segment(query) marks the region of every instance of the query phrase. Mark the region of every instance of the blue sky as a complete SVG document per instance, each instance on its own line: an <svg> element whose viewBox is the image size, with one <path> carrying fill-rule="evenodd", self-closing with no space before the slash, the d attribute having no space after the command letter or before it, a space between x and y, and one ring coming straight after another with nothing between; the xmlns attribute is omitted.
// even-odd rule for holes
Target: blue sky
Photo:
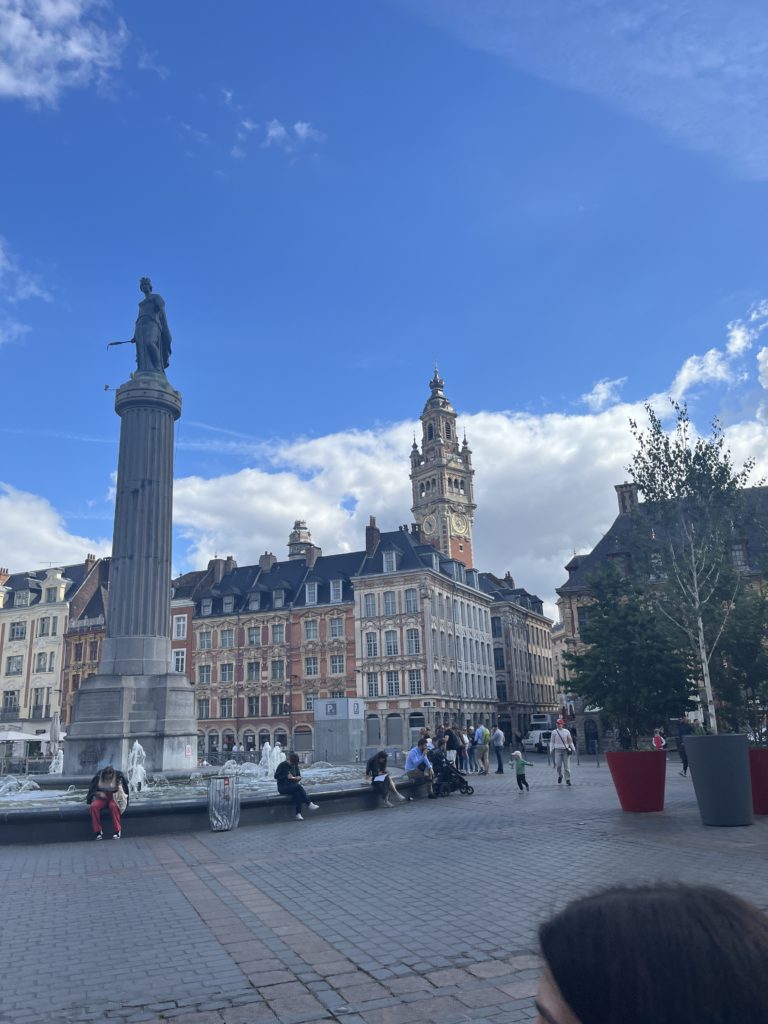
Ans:
<svg viewBox="0 0 768 1024"><path fill-rule="evenodd" d="M182 3L0 0L0 195L0 374L4 383L0 474L0 564L18 569L71 559L108 547L118 424L106 386L118 386L132 369L129 348L106 349L106 341L131 337L141 275L148 274L166 301L175 350L168 377L185 396L176 457L176 567L194 567L218 551L248 563L267 547L281 555L294 517L305 516L325 550L359 546L369 513L389 527L409 519L408 447L436 359L474 448L479 505L475 542L482 568L513 572L518 582L550 599L571 551L593 545L614 515L612 484L622 480L631 444L626 421L646 398L684 397L703 429L714 413L724 417L736 454L761 456L765 446L762 385L768 161L767 12L759 3L573 2L566 0L351 0Z"/></svg>

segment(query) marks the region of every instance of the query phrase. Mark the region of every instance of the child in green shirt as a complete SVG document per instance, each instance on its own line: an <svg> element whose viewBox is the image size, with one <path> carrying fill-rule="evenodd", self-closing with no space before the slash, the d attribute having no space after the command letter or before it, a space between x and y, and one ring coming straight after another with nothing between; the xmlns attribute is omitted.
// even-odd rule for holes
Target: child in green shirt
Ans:
<svg viewBox="0 0 768 1024"><path fill-rule="evenodd" d="M518 788L522 793L524 786L526 791L529 791L529 785L526 779L525 771L527 767L533 767L532 763L525 760L519 750L512 753L512 764L515 768L516 778Z"/></svg>

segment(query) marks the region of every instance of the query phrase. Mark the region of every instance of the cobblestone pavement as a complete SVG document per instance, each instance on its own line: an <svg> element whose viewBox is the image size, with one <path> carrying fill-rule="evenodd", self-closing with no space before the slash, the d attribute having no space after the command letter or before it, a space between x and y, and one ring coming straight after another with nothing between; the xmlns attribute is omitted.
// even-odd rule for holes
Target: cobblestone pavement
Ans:
<svg viewBox="0 0 768 1024"><path fill-rule="evenodd" d="M512 774L474 779L475 795L406 804L391 810L323 818L322 809L306 821L179 837L130 839L130 816L123 841L1 849L4 978L0 991L0 1020L17 1024L100 1021L127 1022L174 1020L175 1024L252 1024L336 1021L351 1024L510 1022L529 1020L539 972L535 935L538 923L571 898L608 883L668 879L717 883L768 907L768 820L760 818L751 828L705 829L699 822L690 780L679 777L677 763L668 765L667 808L663 815L625 816L619 811L607 768L584 763L574 770L574 787L558 786L543 757L528 773L532 793L519 795Z"/></svg>

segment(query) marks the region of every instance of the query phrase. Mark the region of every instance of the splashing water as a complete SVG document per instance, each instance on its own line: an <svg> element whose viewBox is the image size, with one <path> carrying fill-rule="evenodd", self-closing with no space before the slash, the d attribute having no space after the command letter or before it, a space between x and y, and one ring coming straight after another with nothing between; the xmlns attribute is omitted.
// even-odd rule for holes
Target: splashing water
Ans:
<svg viewBox="0 0 768 1024"><path fill-rule="evenodd" d="M281 745L278 741L272 748L267 741L262 748L262 753L259 765L265 772L267 777L271 777L279 764L286 760L286 755L282 752Z"/></svg>
<svg viewBox="0 0 768 1024"><path fill-rule="evenodd" d="M51 774L63 774L64 753L62 748L55 753L47 773Z"/></svg>
<svg viewBox="0 0 768 1024"><path fill-rule="evenodd" d="M129 793L134 794L140 792L146 784L147 778L147 773L144 764L146 757L145 751L137 739L134 743L130 753L127 774L129 786Z"/></svg>

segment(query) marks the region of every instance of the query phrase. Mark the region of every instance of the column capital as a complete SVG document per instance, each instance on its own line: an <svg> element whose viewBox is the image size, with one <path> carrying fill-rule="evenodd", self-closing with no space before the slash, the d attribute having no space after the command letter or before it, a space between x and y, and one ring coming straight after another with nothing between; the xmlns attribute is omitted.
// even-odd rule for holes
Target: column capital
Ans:
<svg viewBox="0 0 768 1024"><path fill-rule="evenodd" d="M181 414L181 394L171 387L164 374L150 371L132 373L130 379L118 388L115 399L115 411L120 417L128 408L154 408L161 407L172 414L174 420L178 420Z"/></svg>

